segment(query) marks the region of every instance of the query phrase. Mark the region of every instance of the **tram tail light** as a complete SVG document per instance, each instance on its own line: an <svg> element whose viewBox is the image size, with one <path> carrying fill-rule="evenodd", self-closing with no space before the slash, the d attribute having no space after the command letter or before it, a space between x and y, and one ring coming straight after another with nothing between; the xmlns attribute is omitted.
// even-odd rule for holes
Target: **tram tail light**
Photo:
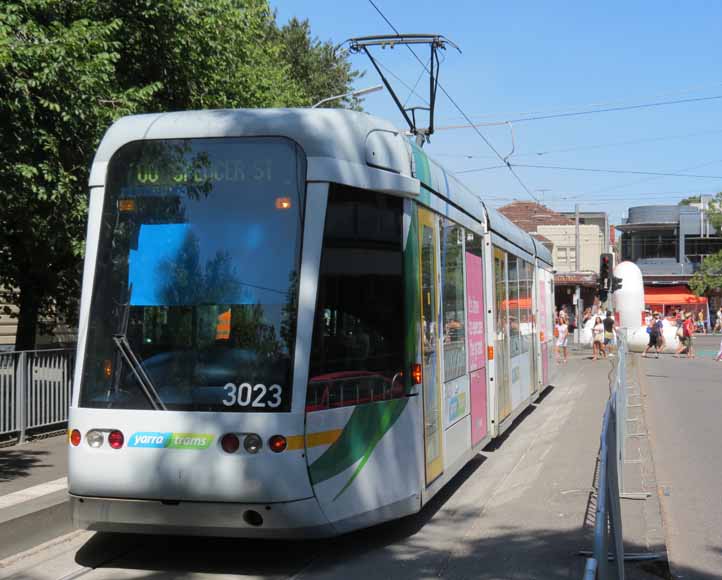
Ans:
<svg viewBox="0 0 722 580"><path fill-rule="evenodd" d="M494 347L492 346L488 346L487 349L487 359L490 361L494 359Z"/></svg>
<svg viewBox="0 0 722 580"><path fill-rule="evenodd" d="M79 430L75 429L73 429L70 433L69 439L71 444L74 446L78 446L80 444L81 440L81 434Z"/></svg>
<svg viewBox="0 0 722 580"><path fill-rule="evenodd" d="M287 441L285 437L281 435L273 435L269 440L269 447L273 452L279 453L285 450L287 446Z"/></svg>
<svg viewBox="0 0 722 580"><path fill-rule="evenodd" d="M109 433L108 438L109 445L114 449L119 449L123 447L124 441L124 436L122 432L118 430L114 430Z"/></svg>
<svg viewBox="0 0 722 580"><path fill-rule="evenodd" d="M112 361L109 359L107 359L103 361L103 368L104 376L107 378L111 378L112 374Z"/></svg>
<svg viewBox="0 0 722 580"><path fill-rule="evenodd" d="M412 366L412 371L411 373L413 381L413 384L417 385L422 383L422 369L421 364L417 363Z"/></svg>
<svg viewBox="0 0 722 580"><path fill-rule="evenodd" d="M221 439L221 446L223 450L227 453L235 453L240 447L240 441L237 435L233 433L226 433Z"/></svg>

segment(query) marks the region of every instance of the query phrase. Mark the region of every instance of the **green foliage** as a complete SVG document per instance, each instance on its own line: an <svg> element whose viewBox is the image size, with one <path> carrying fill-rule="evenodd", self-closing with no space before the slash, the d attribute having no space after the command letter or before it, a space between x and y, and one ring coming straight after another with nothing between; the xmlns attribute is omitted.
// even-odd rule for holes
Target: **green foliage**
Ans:
<svg viewBox="0 0 722 580"><path fill-rule="evenodd" d="M351 86L352 81L362 76L359 72L352 70L343 53L340 54L330 42L322 42L317 38L312 36L308 20L300 21L294 17L278 31L277 35L282 43L285 59L291 64L291 77L303 90L303 103L308 106L328 97L347 93L353 90ZM344 107L360 110L360 99L356 97L345 97L328 103L321 106L331 108Z"/></svg>
<svg viewBox="0 0 722 580"><path fill-rule="evenodd" d="M292 21L280 30L266 0L7 0L0 5L0 263L0 286L8 290L10 302L20 307L17 348L33 348L38 315L61 315L73 322L77 308L87 205L87 180L93 154L106 128L119 117L132 113L200 108L303 106L327 96L348 91L356 75L343 54L337 55L329 44L311 38L308 22Z"/></svg>
<svg viewBox="0 0 722 580"><path fill-rule="evenodd" d="M701 195L693 195L681 200L678 204L679 205L689 205L692 203L699 203L701 200Z"/></svg>
<svg viewBox="0 0 722 580"><path fill-rule="evenodd" d="M9 299L20 307L18 348L33 348L37 314L54 310L73 317L79 293L80 266L86 209L87 173L94 150L104 130L117 117L141 108L158 88L152 84L130 88L119 88L113 79L119 43L115 40L122 23L116 19L93 21L82 17L90 2L65 2L61 0L27 0L3 4L0 11L0 194L2 201L0 216L0 285L9 290Z"/></svg>
<svg viewBox="0 0 722 580"><path fill-rule="evenodd" d="M711 202L707 212L709 220L713 227L715 227L719 235L722 235L722 192L718 192L714 200Z"/></svg>
<svg viewBox="0 0 722 580"><path fill-rule="evenodd" d="M699 296L703 295L707 290L714 290L722 288L722 251L716 254L708 256L704 259L700 268L692 277L688 283L693 292Z"/></svg>

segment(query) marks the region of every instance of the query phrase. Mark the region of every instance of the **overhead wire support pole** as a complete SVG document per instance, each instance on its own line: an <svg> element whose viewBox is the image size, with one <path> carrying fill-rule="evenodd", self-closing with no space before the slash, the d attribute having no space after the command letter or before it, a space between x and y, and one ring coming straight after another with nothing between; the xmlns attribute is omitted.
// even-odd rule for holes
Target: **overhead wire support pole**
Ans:
<svg viewBox="0 0 722 580"><path fill-rule="evenodd" d="M457 45L440 35L432 34L401 34L397 33L393 35L380 35L352 38L347 41L351 52L362 52L368 57L408 125L411 133L416 136L418 145L422 146L434 131L434 118L436 97L439 86L439 75L440 64L438 49L445 49L447 44L455 48L461 52ZM407 107L403 104L394 90L369 49L374 46L389 47L393 48L397 45L405 45L418 60L418 57L411 47L414 44L429 44L430 52L429 66L420 61L424 69L429 75L429 107L417 106ZM418 126L417 111L428 111L429 127L423 128Z"/></svg>

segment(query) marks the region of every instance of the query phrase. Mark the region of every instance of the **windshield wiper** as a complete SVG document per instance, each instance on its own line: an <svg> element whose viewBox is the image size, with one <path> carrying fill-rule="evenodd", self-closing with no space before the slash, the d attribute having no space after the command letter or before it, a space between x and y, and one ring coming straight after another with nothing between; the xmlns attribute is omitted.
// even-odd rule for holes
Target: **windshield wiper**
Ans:
<svg viewBox="0 0 722 580"><path fill-rule="evenodd" d="M142 364L132 349L125 334L114 334L113 340L122 356L129 366L136 378L143 392L150 403L154 410L167 410L158 393L151 379L145 370Z"/></svg>

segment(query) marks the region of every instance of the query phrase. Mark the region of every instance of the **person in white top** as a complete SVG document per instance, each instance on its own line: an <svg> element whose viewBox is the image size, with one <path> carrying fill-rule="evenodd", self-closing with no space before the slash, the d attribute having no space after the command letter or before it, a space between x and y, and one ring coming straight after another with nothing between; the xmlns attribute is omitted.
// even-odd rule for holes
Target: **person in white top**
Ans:
<svg viewBox="0 0 722 580"><path fill-rule="evenodd" d="M560 316L556 326L557 334L556 346L557 348L557 363L567 363L568 357L568 350L567 346L568 338L568 323L565 317ZM560 352L563 358L564 359L560 360Z"/></svg>
<svg viewBox="0 0 722 580"><path fill-rule="evenodd" d="M604 330L604 326L600 317L596 317L592 330L593 334L593 360L597 360L600 355L605 356L603 350Z"/></svg>

